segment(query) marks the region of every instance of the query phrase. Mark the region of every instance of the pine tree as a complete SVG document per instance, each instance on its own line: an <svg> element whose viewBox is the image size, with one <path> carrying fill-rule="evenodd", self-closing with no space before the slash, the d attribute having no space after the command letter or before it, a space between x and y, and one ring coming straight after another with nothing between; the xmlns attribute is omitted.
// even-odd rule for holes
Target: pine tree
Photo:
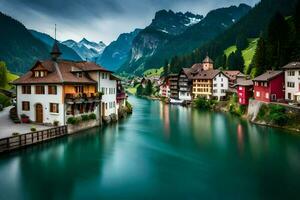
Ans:
<svg viewBox="0 0 300 200"><path fill-rule="evenodd" d="M236 41L236 45L237 49L241 51L247 48L249 43L247 37L243 34L242 34L238 36Z"/></svg>
<svg viewBox="0 0 300 200"><path fill-rule="evenodd" d="M241 50L237 50L235 53L235 64L234 69L236 70L243 71L244 69L244 58L243 58Z"/></svg>
<svg viewBox="0 0 300 200"><path fill-rule="evenodd" d="M233 70L236 65L235 60L235 54L233 51L228 57L226 67L227 65L227 69L232 70Z"/></svg>
<svg viewBox="0 0 300 200"><path fill-rule="evenodd" d="M273 69L277 69L288 63L289 59L289 54L287 51L288 42L289 30L290 32L289 26L284 18L281 14L277 12L272 18L268 27L267 38L267 63L269 67L270 65Z"/></svg>
<svg viewBox="0 0 300 200"><path fill-rule="evenodd" d="M254 77L255 77L261 74L267 69L266 52L266 46L265 41L263 37L261 37L258 41L256 51L249 69L246 73L249 74L251 71L251 76Z"/></svg>
<svg viewBox="0 0 300 200"><path fill-rule="evenodd" d="M295 31L294 36L294 41L291 42L291 45L293 45L292 54L292 60L295 61L300 61L300 0L299 0L296 6L293 16L293 23Z"/></svg>
<svg viewBox="0 0 300 200"><path fill-rule="evenodd" d="M149 80L148 80L144 91L144 95L149 96L151 96L153 91L152 84L153 83Z"/></svg>
<svg viewBox="0 0 300 200"><path fill-rule="evenodd" d="M165 75L165 76L169 74L169 65L168 60L165 60L165 63L163 68L164 72L163 70L163 75Z"/></svg>
<svg viewBox="0 0 300 200"><path fill-rule="evenodd" d="M7 77L7 68L5 62L1 61L0 62L0 87L3 88L7 85L8 82Z"/></svg>

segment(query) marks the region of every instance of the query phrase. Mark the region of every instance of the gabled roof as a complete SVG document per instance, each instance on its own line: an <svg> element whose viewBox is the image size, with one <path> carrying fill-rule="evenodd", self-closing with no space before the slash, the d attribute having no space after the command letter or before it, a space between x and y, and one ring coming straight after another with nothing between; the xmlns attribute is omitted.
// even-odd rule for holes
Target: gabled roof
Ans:
<svg viewBox="0 0 300 200"><path fill-rule="evenodd" d="M213 61L209 56L205 56L207 57L203 60L203 63L213 63Z"/></svg>
<svg viewBox="0 0 300 200"><path fill-rule="evenodd" d="M78 62L63 60L47 60L45 61L37 61L33 68L40 66L46 68L49 72L47 76L43 77L34 77L32 70L29 71L18 79L13 82L13 84L42 84L49 84L53 83L60 84L65 83L92 84L96 84L96 82L84 74L81 77L77 76L75 72L79 72L80 71L84 72L97 71L102 71L106 72L111 73L110 71L103 68L94 63L90 62Z"/></svg>
<svg viewBox="0 0 300 200"><path fill-rule="evenodd" d="M286 69L300 69L300 62L292 62L288 64L281 68Z"/></svg>
<svg viewBox="0 0 300 200"><path fill-rule="evenodd" d="M222 73L220 70L210 69L212 70L204 70L198 73L196 74L198 75L193 76L192 80L193 79L206 79L204 80L212 79L218 74L221 72Z"/></svg>
<svg viewBox="0 0 300 200"><path fill-rule="evenodd" d="M255 81L267 81L271 80L275 78L283 73L283 71L278 71L270 70L261 75L253 79Z"/></svg>
<svg viewBox="0 0 300 200"><path fill-rule="evenodd" d="M236 79L238 75L240 77L245 77L246 75L237 70L223 70L224 73L231 79Z"/></svg>
<svg viewBox="0 0 300 200"><path fill-rule="evenodd" d="M240 86L253 86L253 81L251 80L242 80L244 81L237 82L237 84L235 85Z"/></svg>

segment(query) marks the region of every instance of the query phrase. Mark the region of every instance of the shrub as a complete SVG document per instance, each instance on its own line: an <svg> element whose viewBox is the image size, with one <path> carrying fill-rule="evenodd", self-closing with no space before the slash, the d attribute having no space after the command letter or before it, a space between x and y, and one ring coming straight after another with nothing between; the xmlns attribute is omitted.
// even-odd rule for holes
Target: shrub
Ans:
<svg viewBox="0 0 300 200"><path fill-rule="evenodd" d="M11 101L10 98L1 93L0 94L0 105L1 103L3 107L7 107L11 105Z"/></svg>
<svg viewBox="0 0 300 200"><path fill-rule="evenodd" d="M37 130L36 127L33 126L29 129L33 132L35 132Z"/></svg>
<svg viewBox="0 0 300 200"><path fill-rule="evenodd" d="M79 123L80 122L79 118L73 117L69 117L67 121L67 125L68 124L74 125Z"/></svg>
<svg viewBox="0 0 300 200"><path fill-rule="evenodd" d="M84 121L88 121L90 119L88 115L81 115L81 120Z"/></svg>
<svg viewBox="0 0 300 200"><path fill-rule="evenodd" d="M263 120L268 112L268 110L269 110L267 105L265 104L263 104L260 109L258 113L257 117L259 120Z"/></svg>
<svg viewBox="0 0 300 200"><path fill-rule="evenodd" d="M125 103L127 109L129 113L132 113L133 108L131 104L127 101Z"/></svg>
<svg viewBox="0 0 300 200"><path fill-rule="evenodd" d="M196 107L196 108L204 110L208 110L208 109L212 108L212 107L215 103L215 101L213 100L207 100L203 97L200 97L196 99L194 103L194 104Z"/></svg>
<svg viewBox="0 0 300 200"><path fill-rule="evenodd" d="M272 122L277 125L282 126L286 125L288 121L288 116L287 116L285 107L284 107L280 105L269 105L269 111L270 109L269 115L271 122Z"/></svg>
<svg viewBox="0 0 300 200"><path fill-rule="evenodd" d="M17 132L15 132L11 134L13 135L11 136L17 136L21 134Z"/></svg>
<svg viewBox="0 0 300 200"><path fill-rule="evenodd" d="M54 120L53 124L54 126L58 126L59 125L59 121L55 120Z"/></svg>
<svg viewBox="0 0 300 200"><path fill-rule="evenodd" d="M96 120L96 114L94 113L92 113L87 117L91 120Z"/></svg>

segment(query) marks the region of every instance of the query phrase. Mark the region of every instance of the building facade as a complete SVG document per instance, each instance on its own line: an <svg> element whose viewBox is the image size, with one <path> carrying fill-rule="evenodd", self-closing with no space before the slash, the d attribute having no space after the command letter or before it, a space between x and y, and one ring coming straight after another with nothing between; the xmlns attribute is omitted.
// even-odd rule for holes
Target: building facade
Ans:
<svg viewBox="0 0 300 200"><path fill-rule="evenodd" d="M265 102L275 102L281 100L283 100L285 95L284 88L284 75L283 71L268 71L263 74L253 79L254 85L254 98L257 100Z"/></svg>
<svg viewBox="0 0 300 200"><path fill-rule="evenodd" d="M160 90L159 92L160 96L168 98L170 98L170 84L169 77L166 77L162 84L160 86Z"/></svg>
<svg viewBox="0 0 300 200"><path fill-rule="evenodd" d="M253 98L253 81L251 80L244 80L246 81L241 81L236 84L238 99L239 104L242 105L247 105L249 104L249 100L252 96Z"/></svg>
<svg viewBox="0 0 300 200"><path fill-rule="evenodd" d="M284 71L285 81L285 99L288 101L296 102L300 102L300 62L293 62L283 67Z"/></svg>
<svg viewBox="0 0 300 200"><path fill-rule="evenodd" d="M53 58L43 61L37 61L30 71L29 71L14 82L17 92L17 112L19 117L25 115L29 117L31 121L43 124L52 124L56 121L61 125L65 125L69 117L75 117L83 115L95 114L99 122L103 116L107 116L114 113L117 114L115 107L116 101L116 81L111 76L111 72L91 62L79 61L81 62L69 61L63 60L59 58L61 54L59 50L57 41L55 41L51 54ZM103 100L101 107L101 96Z"/></svg>
<svg viewBox="0 0 300 200"><path fill-rule="evenodd" d="M192 99L192 85L191 72L191 68L183 68L180 72L178 76L178 96L179 100L186 101L191 101Z"/></svg>
<svg viewBox="0 0 300 200"><path fill-rule="evenodd" d="M170 98L173 99L178 99L178 75L176 74L171 74L169 75L170 87Z"/></svg>

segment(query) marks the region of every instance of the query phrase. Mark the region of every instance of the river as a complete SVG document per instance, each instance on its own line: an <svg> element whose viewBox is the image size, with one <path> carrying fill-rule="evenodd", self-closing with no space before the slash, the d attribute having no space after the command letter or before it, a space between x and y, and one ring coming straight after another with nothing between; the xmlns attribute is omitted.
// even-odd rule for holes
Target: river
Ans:
<svg viewBox="0 0 300 200"><path fill-rule="evenodd" d="M82 133L58 139L0 156L0 199L6 200L23 199L252 199L300 199L300 137L282 130L254 125L236 117L221 113L204 112L178 106L165 105L160 102L148 100L130 96L129 100L134 106L134 114L115 125L91 129Z"/></svg>

